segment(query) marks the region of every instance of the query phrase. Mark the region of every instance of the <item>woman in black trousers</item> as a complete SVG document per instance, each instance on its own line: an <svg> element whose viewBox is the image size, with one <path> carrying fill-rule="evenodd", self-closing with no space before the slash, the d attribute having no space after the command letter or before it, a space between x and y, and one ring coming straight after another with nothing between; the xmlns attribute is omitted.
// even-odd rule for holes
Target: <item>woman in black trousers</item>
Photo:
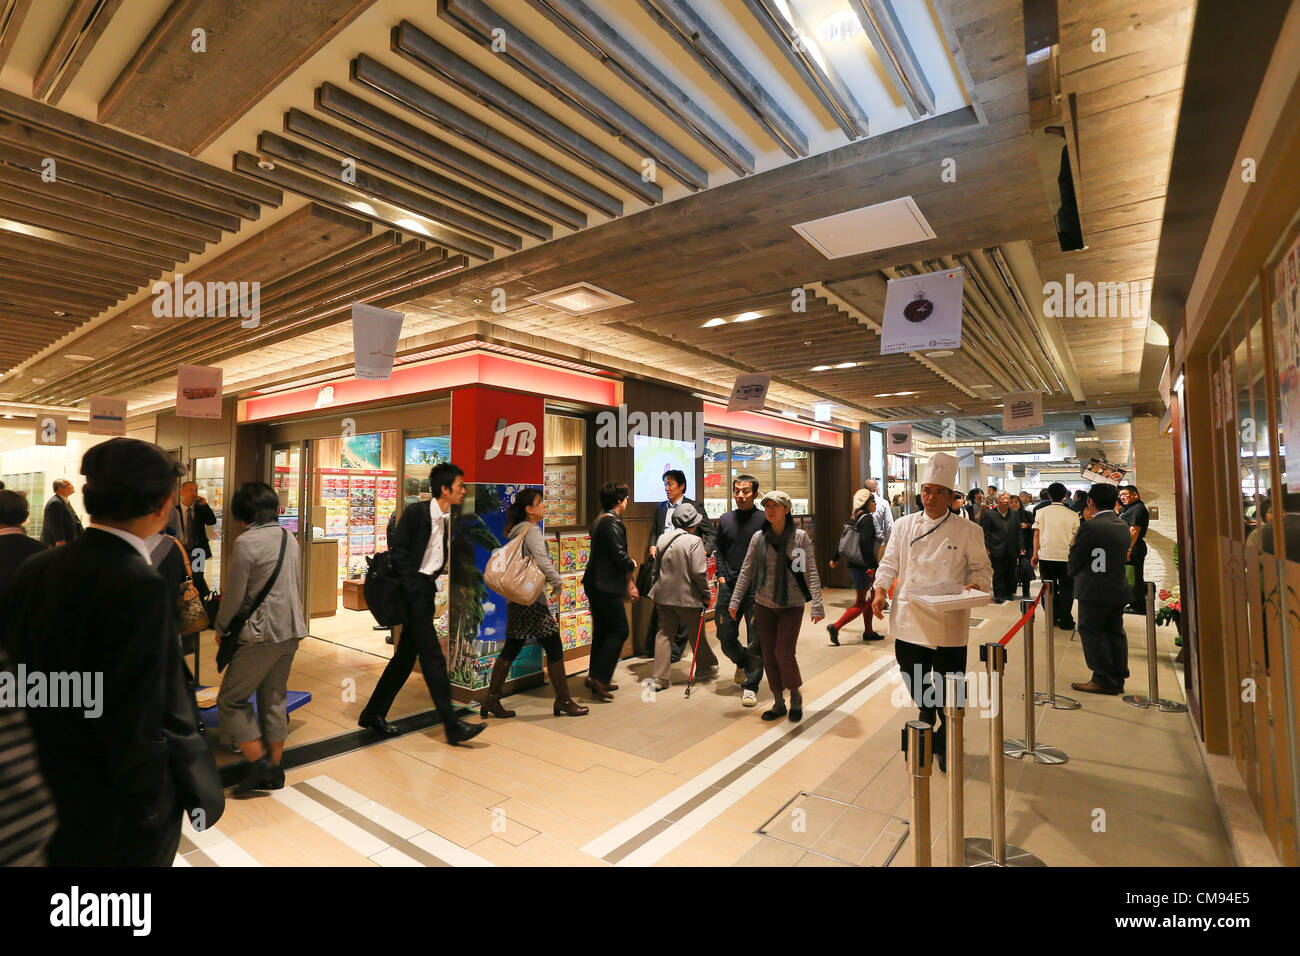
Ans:
<svg viewBox="0 0 1300 956"><path fill-rule="evenodd" d="M599 490L601 513L593 524L591 534L591 551L582 583L592 612L593 640L587 685L601 701L610 701L618 686L611 681L623 647L630 632L624 603L629 595L628 574L636 570L636 562L628 555L626 533L621 517L628 503L630 492L625 483L607 482Z"/></svg>

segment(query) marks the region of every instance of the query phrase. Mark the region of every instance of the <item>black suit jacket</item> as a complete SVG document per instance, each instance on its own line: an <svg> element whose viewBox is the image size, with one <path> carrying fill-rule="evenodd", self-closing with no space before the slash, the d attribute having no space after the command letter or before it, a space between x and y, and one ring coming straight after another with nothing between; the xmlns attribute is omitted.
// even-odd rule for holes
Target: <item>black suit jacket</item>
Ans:
<svg viewBox="0 0 1300 956"><path fill-rule="evenodd" d="M700 533L703 540L706 555L713 553L716 547L716 528L710 520L702 503L684 496L680 503L690 503L701 516ZM667 500L658 503L654 517L652 538L649 543L653 546L667 528L667 519L669 504Z"/></svg>
<svg viewBox="0 0 1300 956"><path fill-rule="evenodd" d="M80 518L65 498L55 493L47 502L44 508L41 542L48 547L53 547L58 542L72 543L84 532Z"/></svg>
<svg viewBox="0 0 1300 956"><path fill-rule="evenodd" d="M612 514L602 514L593 525L591 531L591 548L587 566L583 579L584 589L623 595L626 591L626 573L635 569L635 562L627 553L626 529L620 517Z"/></svg>
<svg viewBox="0 0 1300 956"><path fill-rule="evenodd" d="M0 595L3 595L12 577L22 562L28 557L45 549L42 543L24 534L0 534Z"/></svg>
<svg viewBox="0 0 1300 956"><path fill-rule="evenodd" d="M85 717L86 708L34 707L27 710L43 773L55 800L59 825L48 851L51 866L157 865L166 834L178 825L181 815L162 726L170 680L181 679L174 619L175 594L130 544L104 531L89 529L77 542L32 556L23 563L0 602L0 635L13 662L33 671L102 674L99 717Z"/></svg>
<svg viewBox="0 0 1300 956"><path fill-rule="evenodd" d="M1112 511L1104 511L1089 519L1081 522L1069 554L1068 571L1073 581L1074 593L1079 602L1108 606L1128 603L1132 598L1132 590L1128 584L1125 567L1130 538L1128 525ZM1094 564L1099 566L1104 570L1093 571Z"/></svg>
<svg viewBox="0 0 1300 956"><path fill-rule="evenodd" d="M429 501L416 501L406 506L389 536L389 549L393 566L401 578L412 578L418 574L432 531ZM439 575L447 572L451 530L449 526L444 538L444 560Z"/></svg>
<svg viewBox="0 0 1300 956"><path fill-rule="evenodd" d="M211 507L205 504L200 504L196 501L193 507L193 519L189 531L188 540L181 539L187 554L192 558L194 549L200 548L205 558L210 559L212 555L207 529L216 525L216 517ZM178 503L175 507L170 526L175 529L174 533L179 539L182 526L181 516L184 507Z"/></svg>
<svg viewBox="0 0 1300 956"><path fill-rule="evenodd" d="M980 521L984 532L986 548L989 552L991 557L1012 558L1018 557L1021 546L1021 514L1009 508L1005 517L995 508L985 509Z"/></svg>

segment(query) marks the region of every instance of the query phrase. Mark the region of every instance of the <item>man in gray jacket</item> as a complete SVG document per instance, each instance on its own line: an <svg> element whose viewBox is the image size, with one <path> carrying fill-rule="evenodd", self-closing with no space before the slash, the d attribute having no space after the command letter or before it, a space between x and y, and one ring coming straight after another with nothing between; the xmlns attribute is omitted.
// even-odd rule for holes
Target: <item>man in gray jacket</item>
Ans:
<svg viewBox="0 0 1300 956"><path fill-rule="evenodd" d="M712 599L707 579L707 558L704 544L697 532L704 518L692 503L677 504L672 517L673 527L665 531L656 541L657 581L650 595L655 603L658 619L653 673L656 689L666 689L670 684L669 677L673 639L681 626L689 637L699 633L701 615ZM718 661L706 638L701 634L694 666L702 677L717 671Z"/></svg>

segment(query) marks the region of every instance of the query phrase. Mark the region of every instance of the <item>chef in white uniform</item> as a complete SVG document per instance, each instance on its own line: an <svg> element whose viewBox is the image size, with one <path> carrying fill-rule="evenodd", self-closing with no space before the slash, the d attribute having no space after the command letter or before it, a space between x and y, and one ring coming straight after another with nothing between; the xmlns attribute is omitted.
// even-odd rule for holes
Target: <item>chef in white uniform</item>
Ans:
<svg viewBox="0 0 1300 956"><path fill-rule="evenodd" d="M952 455L937 452L928 464L921 488L922 512L909 514L897 519L876 574L872 614L881 619L890 588L895 584L889 632L894 641L896 658L907 689L920 709L919 719L936 728L932 741L933 751L941 770L946 770L945 729L942 725L943 674L966 671L970 610L939 612L921 606L911 598L915 595L957 594L966 589L991 590L993 572L980 526L949 511L957 482L958 462ZM937 690L923 696L923 684L932 671Z"/></svg>

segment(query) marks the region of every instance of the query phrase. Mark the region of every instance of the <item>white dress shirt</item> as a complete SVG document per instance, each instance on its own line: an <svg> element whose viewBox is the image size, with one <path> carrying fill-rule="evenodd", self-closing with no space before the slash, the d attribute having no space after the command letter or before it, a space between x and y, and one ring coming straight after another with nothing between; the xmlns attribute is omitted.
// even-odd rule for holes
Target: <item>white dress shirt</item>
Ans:
<svg viewBox="0 0 1300 956"><path fill-rule="evenodd" d="M428 544L419 568L419 573L434 576L443 567L443 542L446 531L446 519L449 514L441 511L437 498L431 498L430 503L431 532Z"/></svg>
<svg viewBox="0 0 1300 956"><path fill-rule="evenodd" d="M910 599L913 594L939 595L960 593L968 584L986 592L992 588L992 568L985 548L983 532L979 525L953 513L934 520L922 511L902 516L896 522L875 576L875 587L887 590L897 582L892 602L889 632L893 639L928 647L952 647L965 645L969 642L970 610L938 612L921 607Z"/></svg>
<svg viewBox="0 0 1300 956"><path fill-rule="evenodd" d="M116 536L131 545L140 555L144 561L152 566L152 558L149 548L144 539L117 528L103 525L92 522L88 527Z"/></svg>
<svg viewBox="0 0 1300 956"><path fill-rule="evenodd" d="M1058 561L1068 561L1069 552L1080 523L1080 515L1072 510L1059 503L1054 503L1039 510L1034 517L1038 538L1038 556L1039 560Z"/></svg>

